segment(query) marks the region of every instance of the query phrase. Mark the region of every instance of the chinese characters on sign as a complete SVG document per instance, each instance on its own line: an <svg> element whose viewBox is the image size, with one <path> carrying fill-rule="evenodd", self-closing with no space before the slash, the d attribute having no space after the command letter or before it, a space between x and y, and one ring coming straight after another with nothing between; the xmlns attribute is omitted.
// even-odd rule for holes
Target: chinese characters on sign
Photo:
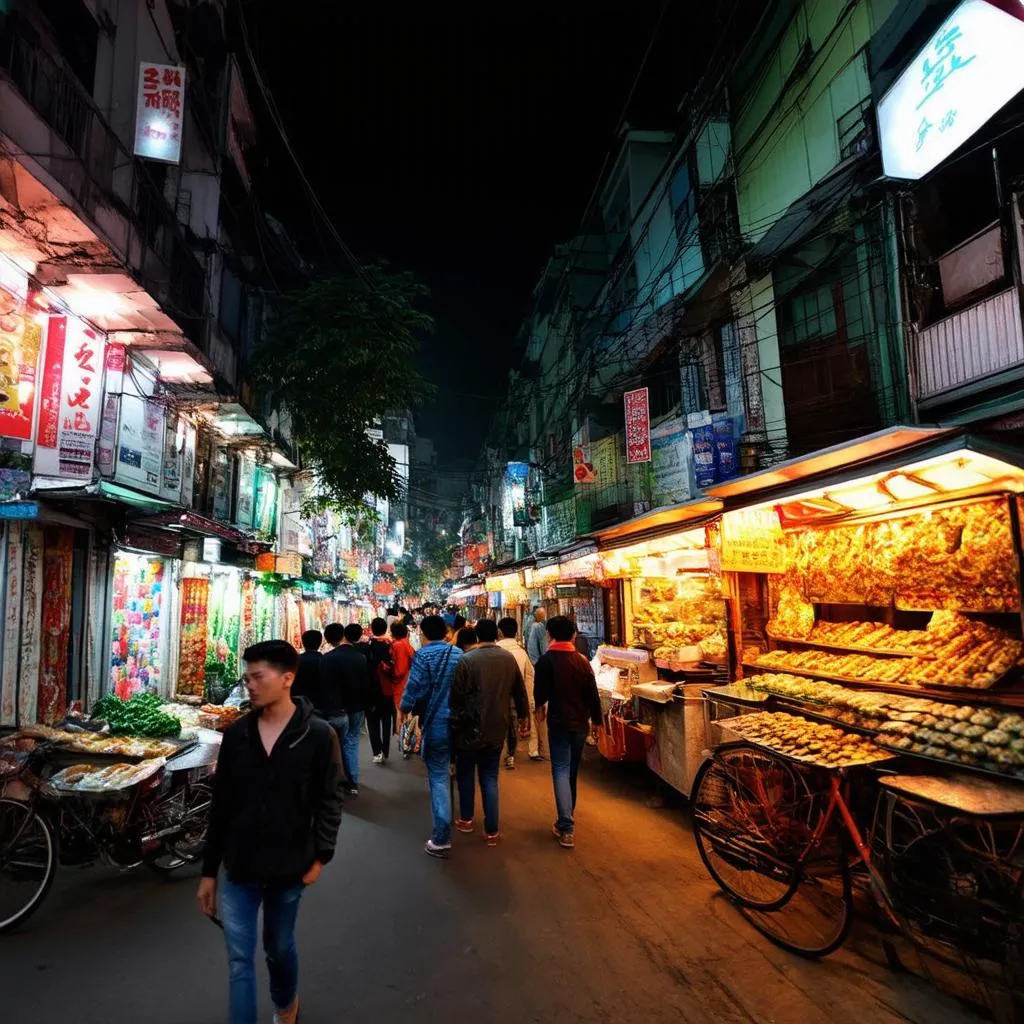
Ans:
<svg viewBox="0 0 1024 1024"><path fill-rule="evenodd" d="M966 0L955 9L882 98L877 109L884 171L891 177L918 179L947 158L1024 87L1024 62L1019 57L1024 48L1024 22L985 0Z"/></svg>
<svg viewBox="0 0 1024 1024"><path fill-rule="evenodd" d="M102 414L101 391L105 337L89 328L76 317L51 316L47 337L35 459L36 473L80 480L91 480L96 436Z"/></svg>
<svg viewBox="0 0 1024 1024"><path fill-rule="evenodd" d="M134 154L141 157L176 164L180 161L186 71L183 66L167 65L144 62L140 67L136 117Z"/></svg>
<svg viewBox="0 0 1024 1024"><path fill-rule="evenodd" d="M624 393L626 451L626 460L628 464L650 462L652 458L648 396L648 388L645 387Z"/></svg>
<svg viewBox="0 0 1024 1024"><path fill-rule="evenodd" d="M725 513L721 521L720 541L721 549L721 571L765 573L784 573L787 567L785 540L778 514L774 508L736 510Z"/></svg>

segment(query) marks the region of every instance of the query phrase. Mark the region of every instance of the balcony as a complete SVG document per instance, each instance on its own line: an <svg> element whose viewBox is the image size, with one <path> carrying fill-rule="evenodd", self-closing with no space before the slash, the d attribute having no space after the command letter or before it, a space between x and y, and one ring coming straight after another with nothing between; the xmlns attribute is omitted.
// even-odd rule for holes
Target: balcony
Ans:
<svg viewBox="0 0 1024 1024"><path fill-rule="evenodd" d="M934 405L940 396L979 381L1024 362L1024 332L1017 289L1011 287L950 316L911 336L911 345L917 372L917 401Z"/></svg>
<svg viewBox="0 0 1024 1024"><path fill-rule="evenodd" d="M179 329L197 346L201 345L206 273L188 245L179 223L147 165L136 159L112 129L73 74L57 58L42 48L31 27L12 15L0 31L0 133L13 144L8 147L15 162L15 180L3 197L46 225L46 239L88 252L92 266L112 269L115 264L125 267L150 296L158 301L170 319L140 314L140 322L120 325L121 329ZM34 262L47 262L50 280L60 283L60 262L45 254Z"/></svg>

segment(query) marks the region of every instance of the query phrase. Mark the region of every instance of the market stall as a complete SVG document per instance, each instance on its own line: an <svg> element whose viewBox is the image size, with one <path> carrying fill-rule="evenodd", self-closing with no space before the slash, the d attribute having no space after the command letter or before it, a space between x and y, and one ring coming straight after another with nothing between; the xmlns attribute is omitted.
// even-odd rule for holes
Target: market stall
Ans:
<svg viewBox="0 0 1024 1024"><path fill-rule="evenodd" d="M171 632L168 625L172 613L168 606L173 589L170 579L170 560L120 549L114 559L112 587L111 632L109 691L125 699L137 692L148 689L163 693L167 692L165 673L168 639Z"/></svg>
<svg viewBox="0 0 1024 1024"><path fill-rule="evenodd" d="M706 527L721 506L715 501L702 501L659 510L597 534L600 551L600 576L614 588L613 602L621 609L622 631L633 660L639 656L645 665L629 689L630 700L613 706L603 753L613 759L639 758L641 749L631 732L644 734L643 755L652 771L667 784L687 795L699 765L706 738L702 691L711 681L728 681L730 669L730 607L728 589L717 566ZM621 663L622 654L602 648L598 654L599 666Z"/></svg>
<svg viewBox="0 0 1024 1024"><path fill-rule="evenodd" d="M727 504L713 541L734 595L742 679L729 686L707 688L710 738L713 742L743 740L747 747L720 746L703 771L692 796L701 855L709 862L708 836L724 837L733 827L728 758L744 758L747 793L759 791L757 777L791 764L810 794L829 793L862 860L877 854L876 896L889 901L892 922L915 942L981 978L980 962L1001 960L1021 878L1016 852L1024 816L1020 811L1024 768L1024 698L1021 587L1021 495L1024 491L1024 453L962 432L897 428L719 486L711 492ZM807 953L827 953L842 942L852 900L838 892L847 869L842 859L817 872L819 894L832 884L835 896L816 933L798 940ZM789 907L790 894L753 922L774 940L792 949L796 910ZM979 939L978 914L986 918L992 937ZM726 870L734 880L745 876L735 858ZM791 823L792 808L775 807ZM872 769L883 763L887 773L880 779Z"/></svg>

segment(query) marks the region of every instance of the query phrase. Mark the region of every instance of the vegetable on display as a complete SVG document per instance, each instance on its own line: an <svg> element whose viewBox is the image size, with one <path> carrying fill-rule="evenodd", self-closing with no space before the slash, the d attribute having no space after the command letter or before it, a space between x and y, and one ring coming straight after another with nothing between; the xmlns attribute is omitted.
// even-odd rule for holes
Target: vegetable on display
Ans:
<svg viewBox="0 0 1024 1024"><path fill-rule="evenodd" d="M112 733L151 737L178 736L181 731L181 723L179 719L161 711L162 699L154 693L142 692L134 695L126 701L112 695L101 698L93 708L93 717L106 720Z"/></svg>

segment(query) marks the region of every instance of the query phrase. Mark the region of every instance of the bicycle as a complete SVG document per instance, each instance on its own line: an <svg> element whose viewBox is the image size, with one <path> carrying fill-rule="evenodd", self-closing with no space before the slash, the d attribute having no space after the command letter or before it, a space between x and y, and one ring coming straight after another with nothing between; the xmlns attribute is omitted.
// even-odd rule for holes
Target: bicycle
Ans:
<svg viewBox="0 0 1024 1024"><path fill-rule="evenodd" d="M17 758L5 753L6 772L0 771L0 935L26 921L43 902L52 885L58 865L85 866L99 860L122 869L133 869L143 864L164 876L201 859L212 795L207 779L215 764L208 759L173 761L129 790L85 795L59 791L44 781L52 749L45 745Z"/></svg>
<svg viewBox="0 0 1024 1024"><path fill-rule="evenodd" d="M1020 1002L1024 978L1024 791L995 785L986 793L983 783L963 778L878 774L878 768L825 769L801 764L746 741L726 743L709 753L695 779L691 801L697 850L712 877L755 928L780 947L808 959L825 956L842 946L854 918L853 871L861 871L881 912L883 927L905 936L931 956L987 981ZM873 795L874 809L867 831L858 823L859 797ZM900 966L892 944L883 940L891 965ZM877 777L876 793L858 783ZM995 964L998 975L983 971L983 964Z"/></svg>

